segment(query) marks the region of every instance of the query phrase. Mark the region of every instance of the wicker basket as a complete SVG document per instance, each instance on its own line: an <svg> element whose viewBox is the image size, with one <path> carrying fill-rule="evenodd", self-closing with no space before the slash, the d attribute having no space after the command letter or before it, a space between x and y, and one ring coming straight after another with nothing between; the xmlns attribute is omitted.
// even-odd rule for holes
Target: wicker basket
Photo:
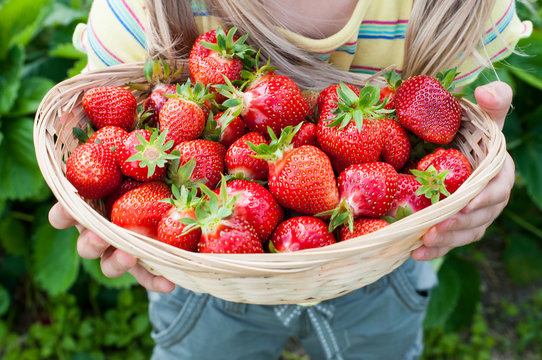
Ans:
<svg viewBox="0 0 542 360"><path fill-rule="evenodd" d="M85 125L88 120L80 102L85 90L97 86L122 86L129 82L144 82L142 64L114 66L103 70L80 75L60 83L45 96L37 113L34 130L34 141L39 165L45 179L55 196L68 212L83 226L90 229L114 246L136 256L145 268L193 291L207 293L229 301L262 304L287 304L311 302L333 298L370 284L394 270L410 257L410 252L421 245L421 237L428 228L442 221L462 209L501 169L506 153L504 137L495 123L475 105L465 100L460 100L464 110L464 117L454 145L466 155L473 167L473 174L455 193L442 201L374 233L322 248L282 254L203 254L184 251L117 226L102 216L104 204L100 201L84 201L65 177L65 161L68 154L79 144L72 134L72 127ZM142 94L135 92L137 98L142 101ZM379 83L383 79L371 79Z"/></svg>

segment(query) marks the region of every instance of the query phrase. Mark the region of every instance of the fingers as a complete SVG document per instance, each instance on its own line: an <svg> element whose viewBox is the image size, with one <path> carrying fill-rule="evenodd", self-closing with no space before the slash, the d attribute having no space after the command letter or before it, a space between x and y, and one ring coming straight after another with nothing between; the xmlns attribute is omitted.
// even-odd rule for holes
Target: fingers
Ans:
<svg viewBox="0 0 542 360"><path fill-rule="evenodd" d="M99 237L94 233L87 229L82 228L80 235L77 242L77 249L80 256L87 259L95 259L101 257L110 245Z"/></svg>
<svg viewBox="0 0 542 360"><path fill-rule="evenodd" d="M52 206L49 212L48 217L50 223L54 228L59 229L63 229L68 228L77 224L77 223L65 210L61 204L57 202L57 203Z"/></svg>
<svg viewBox="0 0 542 360"><path fill-rule="evenodd" d="M498 81L476 88L474 94L479 106L486 111L491 118L497 123L502 130L506 116L510 108L512 100L512 90L509 85L503 82Z"/></svg>
<svg viewBox="0 0 542 360"><path fill-rule="evenodd" d="M491 180L483 191L470 201L468 205L461 211L464 213L469 213L475 210L494 205L501 204L505 205L509 202L510 193L513 187L515 179L515 166L511 157L508 153L505 162L501 171Z"/></svg>
<svg viewBox="0 0 542 360"><path fill-rule="evenodd" d="M170 281L160 276L156 276L152 274L140 265L138 263L136 266L132 267L129 271L136 279L140 284L150 291L165 293L173 291L175 285Z"/></svg>

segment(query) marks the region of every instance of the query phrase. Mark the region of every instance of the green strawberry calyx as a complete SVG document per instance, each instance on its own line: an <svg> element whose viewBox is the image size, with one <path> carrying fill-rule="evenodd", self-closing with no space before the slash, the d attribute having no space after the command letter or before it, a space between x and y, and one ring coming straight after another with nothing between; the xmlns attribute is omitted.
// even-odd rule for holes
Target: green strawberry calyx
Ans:
<svg viewBox="0 0 542 360"><path fill-rule="evenodd" d="M197 228L201 229L203 233L207 233L212 228L225 219L231 216L235 207L235 203L240 195L228 196L226 184L226 181L222 181L219 194L216 193L203 184L199 184L199 188L204 195L203 200L199 202L195 208L195 215L196 219L188 218L179 219L180 222L187 226L183 229L183 235Z"/></svg>
<svg viewBox="0 0 542 360"><path fill-rule="evenodd" d="M216 43L213 43L204 41L200 41L200 43L203 47L215 52L225 59L240 59L246 69L252 69L255 61L254 56L256 52L253 47L245 43L248 37L248 34L243 35L234 41L234 37L237 27L232 27L226 35L225 31L221 28L217 26L216 33Z"/></svg>
<svg viewBox="0 0 542 360"><path fill-rule="evenodd" d="M402 82L402 78L400 74L395 70L393 70L388 72L384 75L388 88L394 91L396 91Z"/></svg>
<svg viewBox="0 0 542 360"><path fill-rule="evenodd" d="M135 134L141 144L136 146L137 152L131 156L126 161L128 162L139 161L139 167L148 169L147 177L151 177L155 172L157 167L161 168L165 167L170 160L176 159L179 155L168 153L168 151L173 145L173 140L165 141L167 134L167 129L160 133L158 129L155 129L152 133L150 138L148 141L139 133Z"/></svg>
<svg viewBox="0 0 542 360"><path fill-rule="evenodd" d="M280 137L278 139L270 127L268 127L268 133L271 140L269 144L262 143L257 145L247 141L247 144L252 151L256 153L255 155L250 155L256 158L265 160L269 163L274 163L282 158L287 151L293 149L293 145L292 140L303 124L303 121L296 126L288 126L282 129Z"/></svg>
<svg viewBox="0 0 542 360"><path fill-rule="evenodd" d="M421 185L415 193L416 196L425 195L426 198L430 199L432 204L438 203L441 194L445 196L450 196L449 192L446 188L444 183L449 170L438 172L432 164L424 171L414 169L410 169L411 173L415 175L418 181Z"/></svg>
<svg viewBox="0 0 542 360"><path fill-rule="evenodd" d="M170 204L176 207L178 211L195 208L202 199L201 197L198 197L198 192L196 187L190 188L183 185L179 187L172 185L171 188L172 192L172 196L168 198L159 201Z"/></svg>
<svg viewBox="0 0 542 360"><path fill-rule="evenodd" d="M347 224L351 234L355 230L353 229L354 219L353 211L346 198L343 198L337 206L336 208L316 214L315 217L330 217L328 231L330 233L340 226Z"/></svg>
<svg viewBox="0 0 542 360"><path fill-rule="evenodd" d="M205 86L197 81L193 86L189 78L185 83L176 85L176 94L164 94L162 95L168 98L178 98L182 99L186 101L192 102L199 106L205 106L206 101L214 99L215 95L214 93L210 92L209 84Z"/></svg>
<svg viewBox="0 0 542 360"><path fill-rule="evenodd" d="M329 122L326 126L331 127L337 127L342 130L354 120L358 132L362 132L363 124L365 119L380 119L393 112L393 109L385 109L387 102L387 98L384 102L380 102L380 91L378 87L372 86L366 86L361 89L359 96L341 81L337 89L338 99L337 106L333 111L334 117L326 120Z"/></svg>
<svg viewBox="0 0 542 360"><path fill-rule="evenodd" d="M200 184L206 183L209 180L205 178L193 179L194 172L197 162L195 158L191 158L189 161L184 164L180 165L180 153L178 150L174 150L170 153L176 157L168 163L166 182L171 184L177 187L186 187L190 189L195 188Z"/></svg>

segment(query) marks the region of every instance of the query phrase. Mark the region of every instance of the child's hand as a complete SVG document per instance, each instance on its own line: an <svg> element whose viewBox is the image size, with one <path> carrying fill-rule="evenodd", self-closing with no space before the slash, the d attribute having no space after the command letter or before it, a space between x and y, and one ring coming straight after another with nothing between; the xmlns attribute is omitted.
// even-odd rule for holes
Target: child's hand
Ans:
<svg viewBox="0 0 542 360"><path fill-rule="evenodd" d="M413 259L421 261L434 259L444 255L454 248L465 245L478 240L483 236L486 230L499 215L508 202L515 178L515 166L511 157L508 153L503 168L488 184L483 191L470 201L468 205L458 213L428 230L423 237L424 245L412 252ZM475 89L475 96L479 106L484 109L502 130L505 118L510 108L512 99L512 89L504 82L494 82Z"/></svg>
<svg viewBox="0 0 542 360"><path fill-rule="evenodd" d="M148 290L158 292L171 292L174 288L174 284L163 277L153 275L137 263L137 259L129 254L113 247L89 230L77 224L75 220L69 215L58 202L51 209L49 213L49 220L52 226L58 229L63 229L72 226L76 226L80 233L77 243L78 252L81 257L89 259L93 259L101 257L101 268L104 275L108 277L118 277L127 272L133 275L138 282Z"/></svg>

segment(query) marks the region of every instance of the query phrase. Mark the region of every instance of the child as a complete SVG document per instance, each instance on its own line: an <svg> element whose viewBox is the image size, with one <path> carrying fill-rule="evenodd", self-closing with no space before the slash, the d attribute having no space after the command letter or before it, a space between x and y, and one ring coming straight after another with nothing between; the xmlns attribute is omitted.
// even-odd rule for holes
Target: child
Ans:
<svg viewBox="0 0 542 360"><path fill-rule="evenodd" d="M126 62L142 61L148 56L170 58L187 58L189 49L197 36L220 25L226 28L237 26L240 33L250 33L249 39L283 73L292 77L301 87L321 89L340 80L356 84L356 73L373 73L392 64L396 65L404 78L418 74L434 75L443 68L457 66L461 73L455 85L462 86L473 80L489 61L497 61L510 54L518 39L530 35L531 25L516 18L514 0L415 0L315 0L277 1L221 0L193 1L94 0L88 25L79 27L74 37L76 44L88 54L88 70ZM452 249L478 240L507 203L514 179L514 165L509 155L503 169L460 213L430 229L423 237L424 245L412 252L412 257L395 271L370 285L340 297L311 306L266 306L231 303L208 295L190 292L144 270L133 257L111 246L87 229L79 228L78 252L84 258L102 258L102 271L111 278L129 271L149 292L149 310L154 329L152 335L156 343L153 359L277 359L289 337L297 336L313 359L416 359L422 352L422 324L428 300L428 292L436 283L436 275L426 261L442 256ZM478 102L502 128L512 97L510 88L504 83L496 82L476 89L475 95ZM50 211L50 221L57 229L76 225L57 203Z"/></svg>

